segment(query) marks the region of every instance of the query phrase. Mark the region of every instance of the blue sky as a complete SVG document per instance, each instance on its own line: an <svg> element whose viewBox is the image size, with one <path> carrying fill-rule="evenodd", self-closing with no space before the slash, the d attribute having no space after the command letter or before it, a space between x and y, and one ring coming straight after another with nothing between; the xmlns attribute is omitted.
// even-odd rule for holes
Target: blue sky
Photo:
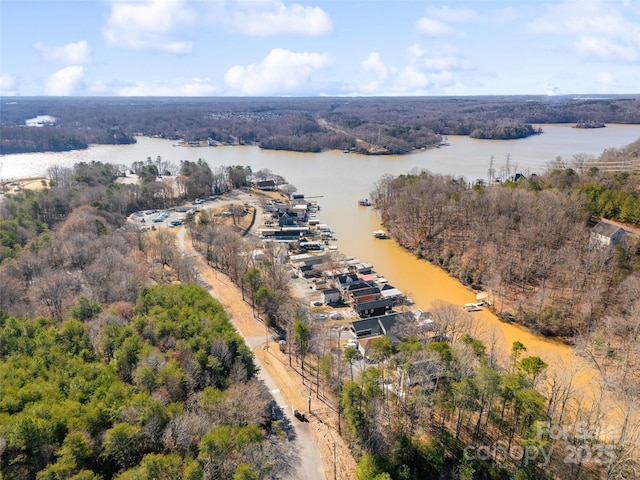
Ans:
<svg viewBox="0 0 640 480"><path fill-rule="evenodd" d="M149 96L476 95L543 94L640 94L640 0L576 0L543 2L538 0L425 2L418 0L302 0L296 3L282 0L71 0L0 0L0 95Z"/></svg>

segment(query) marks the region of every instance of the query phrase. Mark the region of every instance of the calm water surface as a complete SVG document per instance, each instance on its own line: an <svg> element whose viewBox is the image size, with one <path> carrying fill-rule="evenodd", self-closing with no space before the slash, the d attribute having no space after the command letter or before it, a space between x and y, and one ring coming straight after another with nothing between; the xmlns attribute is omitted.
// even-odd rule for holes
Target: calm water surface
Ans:
<svg viewBox="0 0 640 480"><path fill-rule="evenodd" d="M338 246L342 252L370 263L394 285L414 299L419 309L430 310L435 301L442 299L460 305L474 300L474 293L442 271L404 251L394 242L374 239L371 232L381 227L373 209L358 206L357 200L368 196L377 181L385 174L397 175L416 169L425 169L438 173L462 176L470 181L487 177L490 156L495 158L495 168L498 173L509 155L512 172L541 173L547 164L560 156L569 161L574 154L598 155L608 148L620 148L640 138L640 126L611 126L601 129L575 129L565 125L544 125L544 134L513 141L497 141L477 140L459 136L449 136L447 147L398 156L364 156L333 151L314 154L268 151L253 147L174 147L172 141L138 137L138 144L123 146L94 146L84 151L57 153L10 155L0 156L2 178L39 176L46 174L47 167L53 164L69 166L81 161L100 161L129 166L134 162L159 156L173 163L202 158L212 166L250 165L253 170L266 169L283 176L307 197L317 197L321 207L319 218L336 232ZM505 324L484 310L473 314L484 332L499 330L502 344L506 349L516 339L527 345L529 354L537 354L554 364L579 362L568 347L536 336L521 327Z"/></svg>

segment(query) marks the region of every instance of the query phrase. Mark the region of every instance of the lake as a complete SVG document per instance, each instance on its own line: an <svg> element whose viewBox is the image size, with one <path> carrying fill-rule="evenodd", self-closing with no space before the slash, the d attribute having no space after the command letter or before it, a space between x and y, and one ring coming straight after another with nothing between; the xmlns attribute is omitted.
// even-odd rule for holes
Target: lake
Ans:
<svg viewBox="0 0 640 480"><path fill-rule="evenodd" d="M254 170L267 169L282 176L307 197L316 197L321 207L319 218L334 230L340 252L370 263L395 286L414 299L419 309L430 310L435 302L442 299L460 305L474 301L474 293L439 269L403 250L392 240L381 240L373 238L372 231L382 228L373 209L358 205L358 199L368 197L376 182L385 174L398 175L416 169L425 169L438 173L461 176L470 181L487 178L490 157L494 156L494 168L499 173L508 156L512 172L533 173L542 172L548 163L560 156L568 161L576 154L598 155L608 148L620 148L640 138L640 125L615 125L600 129L575 129L568 125L541 125L545 133L524 139L508 141L477 140L460 136L448 136L449 146L416 152L408 155L368 156L332 151L313 154L262 150L254 146L188 147L173 146L173 141L140 137L137 144L120 146L93 146L88 150L69 152L8 155L1 156L2 169L0 173L4 178L41 176L46 174L47 167L54 164L69 166L81 161L98 161L130 166L133 162L160 157L178 165L181 160L205 159L213 168L220 166L247 165ZM473 313L484 332L500 331L502 345L507 349L515 339L523 342L532 354L537 354L555 364L549 356L560 357L562 363L578 361L568 347L532 334L520 326L504 324L487 311Z"/></svg>

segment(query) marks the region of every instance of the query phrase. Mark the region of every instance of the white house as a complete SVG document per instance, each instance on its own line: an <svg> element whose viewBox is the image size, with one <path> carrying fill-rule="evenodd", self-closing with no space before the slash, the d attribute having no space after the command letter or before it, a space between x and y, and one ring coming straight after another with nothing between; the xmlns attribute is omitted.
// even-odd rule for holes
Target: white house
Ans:
<svg viewBox="0 0 640 480"><path fill-rule="evenodd" d="M601 249L605 250L611 248L616 245L621 243L625 237L625 233L624 229L614 224L603 221L599 221L592 229L590 233L589 246L590 249Z"/></svg>
<svg viewBox="0 0 640 480"><path fill-rule="evenodd" d="M341 299L340 290L336 288L330 288L321 291L321 300L325 305L329 305L338 303Z"/></svg>

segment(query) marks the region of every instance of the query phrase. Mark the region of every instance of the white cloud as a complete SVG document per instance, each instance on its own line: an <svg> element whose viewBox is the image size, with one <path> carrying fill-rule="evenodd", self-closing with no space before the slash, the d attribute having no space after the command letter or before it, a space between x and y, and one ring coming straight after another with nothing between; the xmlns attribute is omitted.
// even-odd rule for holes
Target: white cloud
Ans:
<svg viewBox="0 0 640 480"><path fill-rule="evenodd" d="M457 50L453 47L449 46L444 46L437 50L432 49L428 51L421 46L417 44L409 47L407 51L410 63L414 65L421 70L432 72L442 72L467 70L471 68L470 62L459 57Z"/></svg>
<svg viewBox="0 0 640 480"><path fill-rule="evenodd" d="M0 74L0 96L17 96L17 81L14 75L8 74Z"/></svg>
<svg viewBox="0 0 640 480"><path fill-rule="evenodd" d="M325 11L318 7L303 6L299 4L286 5L279 1L264 1L258 2L254 1L246 2L241 1L233 6L238 8L229 14L228 21L230 28L245 34L257 36L284 35L318 36L330 33L333 27L331 19Z"/></svg>
<svg viewBox="0 0 640 480"><path fill-rule="evenodd" d="M434 36L440 36L449 34L454 31L446 24L438 20L424 17L418 20L416 27L418 32L425 35Z"/></svg>
<svg viewBox="0 0 640 480"><path fill-rule="evenodd" d="M451 23L458 22L467 22L475 20L477 18L477 14L474 10L465 7L461 8L451 8L447 6L441 7L435 7L431 6L427 8L428 16L442 21Z"/></svg>
<svg viewBox="0 0 640 480"><path fill-rule="evenodd" d="M307 52L299 53L277 48L272 50L259 64L251 64L247 66L234 66L225 73L225 80L227 84L235 93L243 95L276 95L280 94L291 95L310 92L312 87L316 85L312 77L313 73L318 71L330 64L332 60L327 54L311 53Z"/></svg>
<svg viewBox="0 0 640 480"><path fill-rule="evenodd" d="M616 59L629 62L632 62L638 59L640 54L640 46L631 44L624 42L618 42L614 39L600 38L592 36L583 36L574 43L577 51L583 54L604 59Z"/></svg>
<svg viewBox="0 0 640 480"><path fill-rule="evenodd" d="M113 85L107 85L103 83L97 83L91 86L92 92L96 94L108 94L120 96L182 96L186 97L209 96L219 94L220 90L219 86L210 78L193 78L189 79L179 78L169 81L143 82L130 82L125 84Z"/></svg>
<svg viewBox="0 0 640 480"><path fill-rule="evenodd" d="M449 24L456 23L469 22L475 20L478 16L475 11L469 8L452 8L445 6L443 7L427 7L427 16L420 18L416 24L417 31L422 34L432 36L440 36L449 35L456 32Z"/></svg>
<svg viewBox="0 0 640 480"><path fill-rule="evenodd" d="M44 94L52 96L69 96L77 93L77 89L81 84L85 74L85 68L81 66L71 66L62 69L56 72L48 78L46 80L44 84Z"/></svg>
<svg viewBox="0 0 640 480"><path fill-rule="evenodd" d="M426 89L430 85L430 81L428 75L421 71L410 65L404 68L399 72L395 81L394 90L405 93L419 91Z"/></svg>
<svg viewBox="0 0 640 480"><path fill-rule="evenodd" d="M375 72L380 80L385 80L389 72L389 69L384 63L378 52L371 52L366 59L362 62L362 66L365 71L370 71Z"/></svg>
<svg viewBox="0 0 640 480"><path fill-rule="evenodd" d="M180 54L189 53L192 49L192 43L182 40L186 30L195 21L195 14L186 6L186 0L146 0L139 2L112 0L111 13L102 32L107 43L111 46L127 48L135 50L152 50Z"/></svg>
<svg viewBox="0 0 640 480"><path fill-rule="evenodd" d="M362 63L364 72L373 72L377 78L349 87L353 94L378 95L419 95L444 93L449 89L457 85L456 72L470 69L471 65L464 59L459 57L456 50L452 47L445 47L440 51L427 50L417 43L407 48L407 61L405 65L398 68L387 65L376 52L370 53Z"/></svg>
<svg viewBox="0 0 640 480"><path fill-rule="evenodd" d="M640 59L640 23L630 21L620 8L620 4L608 1L594 0L587 2L575 0L569 0L565 2L547 6L546 13L529 24L529 28L536 33L546 34L551 33L573 37L574 41L570 43L576 51L587 57L611 61L634 62Z"/></svg>
<svg viewBox="0 0 640 480"><path fill-rule="evenodd" d="M83 65L91 62L91 52L87 41L83 40L77 42L73 42L60 46L47 46L40 42L36 43L34 46L41 54L42 59L48 62L55 62L67 65Z"/></svg>

